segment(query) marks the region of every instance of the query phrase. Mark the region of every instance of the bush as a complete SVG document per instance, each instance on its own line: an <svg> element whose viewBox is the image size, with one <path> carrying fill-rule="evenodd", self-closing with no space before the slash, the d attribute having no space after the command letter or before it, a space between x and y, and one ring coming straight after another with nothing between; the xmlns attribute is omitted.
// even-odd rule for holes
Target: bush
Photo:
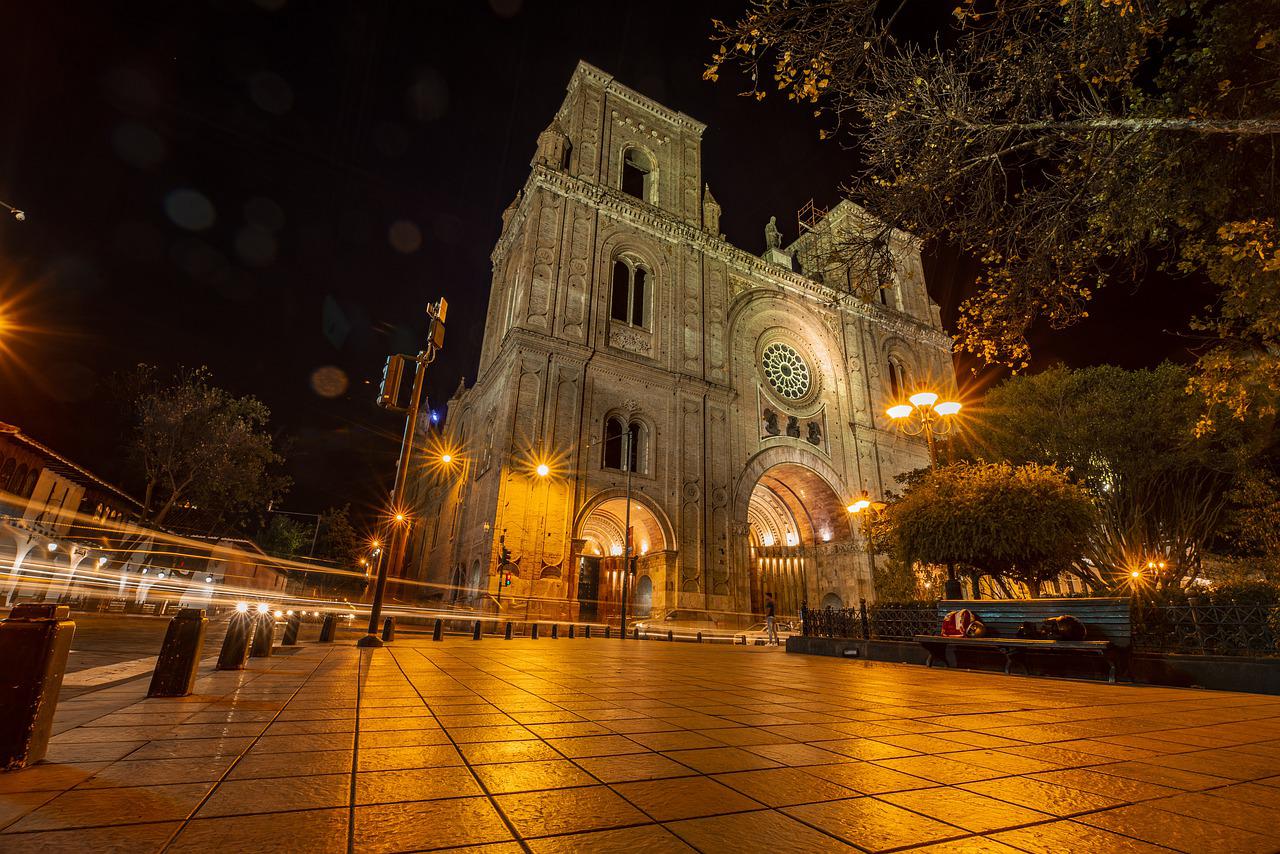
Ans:
<svg viewBox="0 0 1280 854"><path fill-rule="evenodd" d="M1255 605L1276 606L1280 605L1280 588L1270 582L1260 581L1240 582L1215 585L1210 590L1210 594L1213 600L1219 603L1232 603L1242 605Z"/></svg>

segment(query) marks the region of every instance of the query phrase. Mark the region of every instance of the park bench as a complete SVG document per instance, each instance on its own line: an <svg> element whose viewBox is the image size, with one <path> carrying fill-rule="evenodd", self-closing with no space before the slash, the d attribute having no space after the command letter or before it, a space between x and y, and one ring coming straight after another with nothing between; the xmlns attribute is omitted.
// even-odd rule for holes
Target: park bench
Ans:
<svg viewBox="0 0 1280 854"><path fill-rule="evenodd" d="M939 631L946 613L962 609L969 609L989 628L998 633L995 637L980 638L915 635L915 639L927 652L927 667L939 659L946 665L947 647L989 649L1001 652L1005 657L1005 673L1010 674L1015 657L1020 660L1024 673L1029 674L1026 657L1030 653L1064 653L1101 656L1108 666L1108 682L1116 682L1117 664L1127 673L1132 636L1129 600L1124 598L1082 598L1054 599L1043 598L1022 600L1006 599L941 601L937 607ZM1046 618L1071 614L1086 626L1086 639L1082 641L1063 641L1017 638L1016 634L1022 623L1029 622L1037 626Z"/></svg>

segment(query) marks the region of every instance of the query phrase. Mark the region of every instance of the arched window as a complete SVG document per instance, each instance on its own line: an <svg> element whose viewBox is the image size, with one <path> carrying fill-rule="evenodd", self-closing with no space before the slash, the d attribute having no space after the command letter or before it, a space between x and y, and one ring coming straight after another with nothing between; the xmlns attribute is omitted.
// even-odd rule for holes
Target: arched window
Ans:
<svg viewBox="0 0 1280 854"><path fill-rule="evenodd" d="M26 464L17 467L10 478L8 488L9 491L23 497L29 497L28 493L25 489L25 482L29 473Z"/></svg>
<svg viewBox="0 0 1280 854"><path fill-rule="evenodd" d="M647 154L639 148L630 147L624 153L622 165L621 184L622 191L646 202L655 203L653 183L654 170L652 162Z"/></svg>
<svg viewBox="0 0 1280 854"><path fill-rule="evenodd" d="M906 393L908 386L908 376L902 361L896 356L889 356L887 369L890 397L895 401L900 401Z"/></svg>
<svg viewBox="0 0 1280 854"><path fill-rule="evenodd" d="M641 463L644 458L645 428L639 420L631 421L628 425L621 416L611 416L606 420L603 444L603 467L610 469L637 472L642 470ZM623 458L628 458L625 467Z"/></svg>
<svg viewBox="0 0 1280 854"><path fill-rule="evenodd" d="M647 327L647 318L648 270L640 264L627 258L618 258L613 264L610 315L612 320L629 324L639 327Z"/></svg>
<svg viewBox="0 0 1280 854"><path fill-rule="evenodd" d="M12 492L16 492L17 484L13 482L16 465L14 458L6 458L0 466L0 490L6 490Z"/></svg>

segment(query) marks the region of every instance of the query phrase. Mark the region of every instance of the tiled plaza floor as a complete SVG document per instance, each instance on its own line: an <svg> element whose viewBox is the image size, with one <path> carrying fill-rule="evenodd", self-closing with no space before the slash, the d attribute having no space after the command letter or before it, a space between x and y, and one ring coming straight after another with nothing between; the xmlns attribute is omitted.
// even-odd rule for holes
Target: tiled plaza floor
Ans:
<svg viewBox="0 0 1280 854"><path fill-rule="evenodd" d="M1272 852L1280 850L1280 697L1013 677L785 654L774 649L576 638L572 640L403 641L369 654L348 645L299 647L296 654L253 660L245 673L208 673L194 696L179 700L138 700L147 680L66 701L48 764L0 776L0 850L95 852L380 852L447 849L480 852L791 852L907 849L934 852Z"/></svg>

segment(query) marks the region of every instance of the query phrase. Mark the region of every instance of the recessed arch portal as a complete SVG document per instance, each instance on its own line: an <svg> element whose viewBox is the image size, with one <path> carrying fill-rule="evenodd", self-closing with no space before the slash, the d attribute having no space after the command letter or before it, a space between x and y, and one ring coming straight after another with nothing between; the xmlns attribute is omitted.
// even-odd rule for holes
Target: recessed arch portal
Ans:
<svg viewBox="0 0 1280 854"><path fill-rule="evenodd" d="M628 584L629 614L640 614L652 608L655 586L654 573L662 573L676 545L667 519L644 496L634 493L630 497L628 518L628 500L625 492L609 490L599 494L584 507L575 526L577 543L576 592L580 618L586 620L607 620L619 614L623 596L623 572L628 520L630 525L630 553L632 574Z"/></svg>

